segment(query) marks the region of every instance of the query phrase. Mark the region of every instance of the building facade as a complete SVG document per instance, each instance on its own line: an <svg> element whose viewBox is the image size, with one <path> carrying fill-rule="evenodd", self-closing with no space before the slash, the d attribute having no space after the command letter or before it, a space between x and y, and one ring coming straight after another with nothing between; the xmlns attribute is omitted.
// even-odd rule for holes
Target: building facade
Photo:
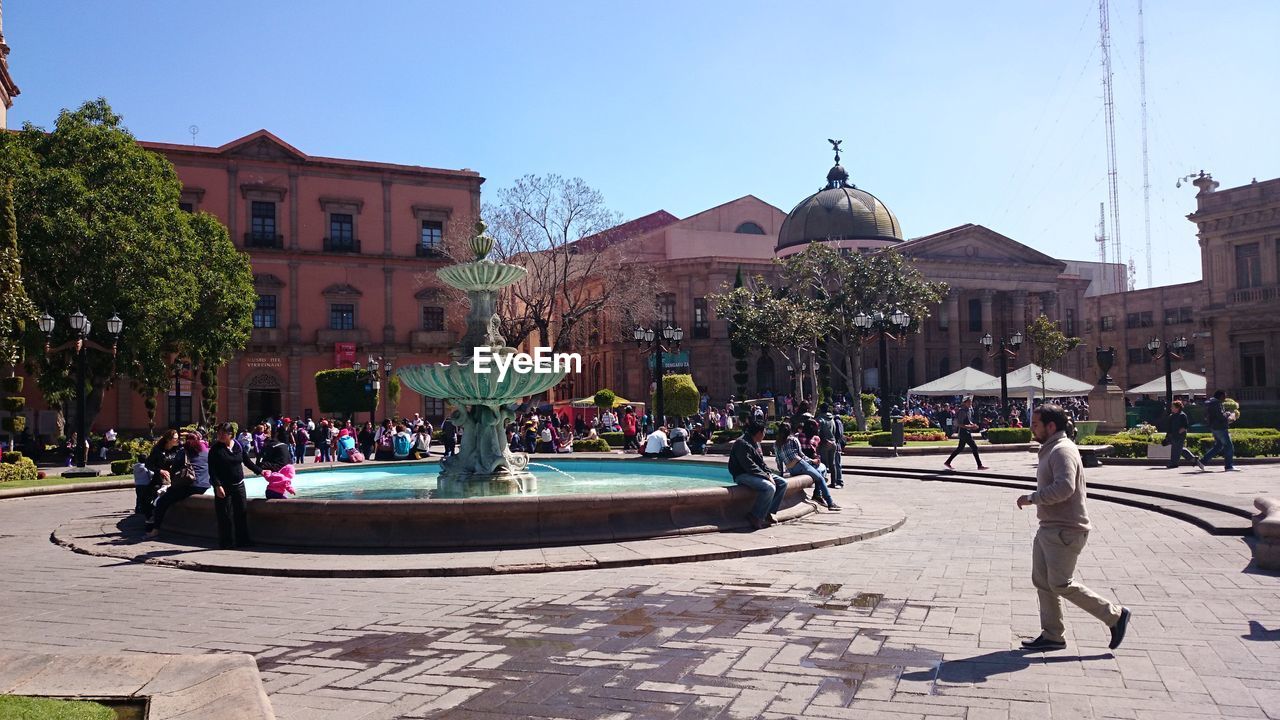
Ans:
<svg viewBox="0 0 1280 720"><path fill-rule="evenodd" d="M8 63L8 57L10 49L4 38L2 18L3 14L2 7L0 7L0 130L7 129L7 111L13 106L14 98L20 92L10 73Z"/></svg>
<svg viewBox="0 0 1280 720"><path fill-rule="evenodd" d="M170 159L182 183L181 207L187 211L212 213L228 228L233 242L250 255L257 300L249 346L220 371L218 386L219 417L250 423L268 417L320 415L314 379L316 371L365 363L370 353L390 361L394 365L448 361L448 350L464 330L465 313L433 272L448 263L441 250L446 239L467 234L479 213L481 177L472 170L450 170L309 156L262 129L217 148L142 142L143 146ZM142 398L120 382L105 397L96 427L145 428L146 416ZM191 423L201 389L186 370L177 368L179 382L158 400L157 426ZM384 377L379 416L424 412L440 417L444 406L403 389L398 407L388 409Z"/></svg>

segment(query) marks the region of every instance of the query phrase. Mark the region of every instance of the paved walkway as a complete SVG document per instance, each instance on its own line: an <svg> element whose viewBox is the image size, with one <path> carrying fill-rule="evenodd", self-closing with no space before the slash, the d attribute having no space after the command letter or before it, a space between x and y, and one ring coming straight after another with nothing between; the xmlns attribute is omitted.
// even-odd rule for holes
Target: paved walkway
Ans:
<svg viewBox="0 0 1280 720"><path fill-rule="evenodd" d="M133 503L130 490L0 501L0 648L41 652L252 653L278 717L310 720L413 717L698 718L1113 718L1280 717L1280 577L1248 570L1249 550L1241 538L1213 536L1174 518L1109 503L1090 504L1095 530L1081 558L1080 579L1135 610L1129 638L1117 652L1106 650L1107 629L1070 606L1067 652L1027 655L1010 650L1038 630L1035 597L1029 579L1034 513L1014 508L1015 490L945 483L851 478L836 500L901 506L909 520L895 532L859 543L781 555L633 568L462 578L287 578L205 574L72 553L48 541L51 531L71 518L116 515ZM1195 482L1208 491L1244 493L1280 489L1280 474L1266 471L1208 475L1103 467L1111 476L1169 473L1164 482ZM1026 475L1032 455L1004 459ZM882 461L916 467L916 458Z"/></svg>

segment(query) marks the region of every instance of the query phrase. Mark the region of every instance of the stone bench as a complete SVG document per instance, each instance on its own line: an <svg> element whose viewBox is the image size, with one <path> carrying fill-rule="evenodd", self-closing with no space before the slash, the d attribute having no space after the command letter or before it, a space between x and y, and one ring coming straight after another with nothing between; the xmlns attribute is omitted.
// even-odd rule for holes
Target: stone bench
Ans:
<svg viewBox="0 0 1280 720"><path fill-rule="evenodd" d="M1080 454L1084 468L1100 467L1102 464L1099 458L1110 455L1114 448L1110 445L1078 445L1077 448Z"/></svg>
<svg viewBox="0 0 1280 720"><path fill-rule="evenodd" d="M1252 547L1254 560L1258 567L1271 571L1280 571L1280 499L1259 497L1253 502L1260 512L1253 517L1253 529L1255 540Z"/></svg>

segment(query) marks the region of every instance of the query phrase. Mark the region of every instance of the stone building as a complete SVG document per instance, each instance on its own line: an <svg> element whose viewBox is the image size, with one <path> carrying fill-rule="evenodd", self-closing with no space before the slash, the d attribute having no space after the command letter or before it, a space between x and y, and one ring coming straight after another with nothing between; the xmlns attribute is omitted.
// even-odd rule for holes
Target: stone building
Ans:
<svg viewBox="0 0 1280 720"><path fill-rule="evenodd" d="M8 63L8 57L10 49L4 38L2 18L2 8L0 8L0 130L6 129L8 125L7 120L7 113L14 103L13 99L20 92L10 73Z"/></svg>

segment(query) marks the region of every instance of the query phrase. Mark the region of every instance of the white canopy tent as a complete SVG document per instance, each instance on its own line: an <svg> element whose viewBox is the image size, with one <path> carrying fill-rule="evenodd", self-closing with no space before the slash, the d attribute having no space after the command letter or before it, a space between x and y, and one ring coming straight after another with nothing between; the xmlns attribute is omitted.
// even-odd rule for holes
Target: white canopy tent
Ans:
<svg viewBox="0 0 1280 720"><path fill-rule="evenodd" d="M996 394L1000 393L998 378L976 369L970 367L966 367L935 380L908 390L909 395L931 396L935 397L968 395L975 394L975 389L987 385L994 381L996 385Z"/></svg>
<svg viewBox="0 0 1280 720"><path fill-rule="evenodd" d="M1201 396L1206 394L1207 388L1207 380L1205 376L1178 369L1171 373L1172 392L1176 395L1186 395ZM1166 390L1166 379L1164 375L1160 375L1153 380L1128 390L1125 394L1132 395L1163 395Z"/></svg>
<svg viewBox="0 0 1280 720"><path fill-rule="evenodd" d="M1088 395L1093 389L1093 385L1050 370L1044 370L1039 366L1030 364L1006 374L1008 395L1025 395L1029 397L1038 396L1042 393L1042 381L1036 374L1045 373L1043 384L1043 394L1048 397L1067 397ZM996 376L990 383L974 390L974 394L991 395L1000 395L1000 379Z"/></svg>

